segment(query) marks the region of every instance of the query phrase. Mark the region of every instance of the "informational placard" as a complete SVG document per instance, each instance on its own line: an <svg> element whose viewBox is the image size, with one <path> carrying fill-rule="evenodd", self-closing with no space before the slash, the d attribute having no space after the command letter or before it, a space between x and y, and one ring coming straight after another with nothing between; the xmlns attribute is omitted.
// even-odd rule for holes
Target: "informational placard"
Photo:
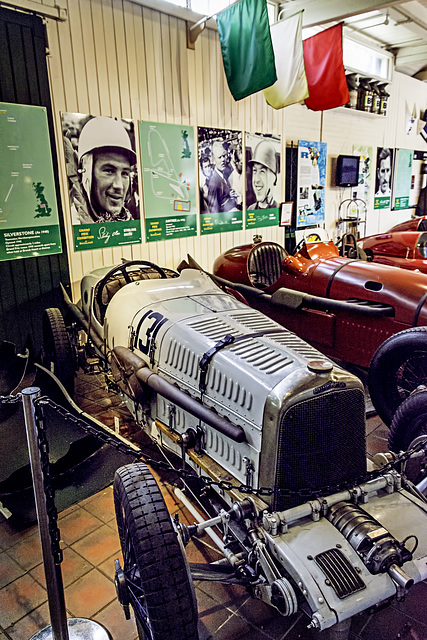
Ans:
<svg viewBox="0 0 427 640"><path fill-rule="evenodd" d="M135 146L134 125L132 121L127 119L115 119L108 117L66 112L62 114L63 139L69 190L71 218L75 251L89 250L141 243L141 230Z"/></svg>
<svg viewBox="0 0 427 640"><path fill-rule="evenodd" d="M194 129L190 126L139 121L139 129L142 165L146 241L148 242L193 236L197 234L197 208Z"/></svg>
<svg viewBox="0 0 427 640"><path fill-rule="evenodd" d="M359 169L358 186L352 188L352 192L358 200L362 200L368 204L371 191L372 177L372 169L371 171L373 153L372 151L372 147L363 145L353 145L353 154L360 156Z"/></svg>
<svg viewBox="0 0 427 640"><path fill-rule="evenodd" d="M243 229L242 205L243 201L243 164L242 133L238 131L199 127L198 134L199 181L201 234L211 234L230 231L238 231Z"/></svg>
<svg viewBox="0 0 427 640"><path fill-rule="evenodd" d="M297 228L301 228L309 226L318 226L324 223L325 217L325 195L326 177L327 147L326 143L314 141L298 140L298 168L297 197L297 220L296 224Z"/></svg>
<svg viewBox="0 0 427 640"><path fill-rule="evenodd" d="M279 226L283 227L292 225L293 205L295 203L291 202L285 202L281 203L280 210L280 215Z"/></svg>
<svg viewBox="0 0 427 640"><path fill-rule="evenodd" d="M0 261L62 253L50 143L46 109L42 107L4 103L0 103Z"/></svg>
<svg viewBox="0 0 427 640"><path fill-rule="evenodd" d="M413 167L414 151L405 149L396 149L395 153L394 166L393 194L392 201L393 203L392 208L396 210L405 209L409 208L410 193Z"/></svg>
<svg viewBox="0 0 427 640"><path fill-rule="evenodd" d="M279 222L279 204L282 198L281 171L281 137L264 134L252 134L247 132L245 136L246 140L246 228L256 228L270 226L277 226Z"/></svg>
<svg viewBox="0 0 427 640"><path fill-rule="evenodd" d="M374 204L374 209L389 209L391 206L391 187L393 176L393 149L379 147L377 149L376 172L376 180Z"/></svg>

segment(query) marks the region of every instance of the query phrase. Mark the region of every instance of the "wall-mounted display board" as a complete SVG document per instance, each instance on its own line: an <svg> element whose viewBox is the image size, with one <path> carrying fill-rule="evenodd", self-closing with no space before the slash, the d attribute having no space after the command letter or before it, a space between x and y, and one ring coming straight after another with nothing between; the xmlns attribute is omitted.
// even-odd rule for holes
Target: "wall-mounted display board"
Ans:
<svg viewBox="0 0 427 640"><path fill-rule="evenodd" d="M243 197L242 170L241 166L242 150L242 133L238 131L210 128L198 127L199 188L200 192L200 225L201 234L210 234L231 231L238 231L243 229L243 215L242 211Z"/></svg>
<svg viewBox="0 0 427 640"><path fill-rule="evenodd" d="M409 199L411 187L413 166L414 151L405 149L396 149L394 156L394 171L392 204L392 208L395 210L405 209L409 208Z"/></svg>
<svg viewBox="0 0 427 640"><path fill-rule="evenodd" d="M62 130L68 180L74 244L75 251L89 250L141 243L141 230L135 146L134 123L130 120L75 113L62 113Z"/></svg>
<svg viewBox="0 0 427 640"><path fill-rule="evenodd" d="M0 103L0 261L62 253L59 224L46 110L44 107L5 103Z"/></svg>
<svg viewBox="0 0 427 640"><path fill-rule="evenodd" d="M358 186L352 189L352 193L354 196L368 204L371 191L372 175L372 162L373 152L372 147L363 145L353 145L353 151L354 155L358 155L360 157Z"/></svg>
<svg viewBox="0 0 427 640"><path fill-rule="evenodd" d="M417 204L421 189L427 184L427 151L423 151L415 150L414 153L411 181L411 187L409 197L409 206L414 208Z"/></svg>
<svg viewBox="0 0 427 640"><path fill-rule="evenodd" d="M313 141L298 140L298 149L297 186L296 228L300 228L310 226L318 226L324 223L325 217L325 195L326 177L327 147L326 143Z"/></svg>
<svg viewBox="0 0 427 640"><path fill-rule="evenodd" d="M139 121L139 129L142 164L143 188L146 242L193 236L197 234L197 208L194 129L190 126Z"/></svg>
<svg viewBox="0 0 427 640"><path fill-rule="evenodd" d="M257 134L246 133L246 228L253 228L271 226L277 226L279 222L279 204L282 200L281 145L281 137L265 134Z"/></svg>
<svg viewBox="0 0 427 640"><path fill-rule="evenodd" d="M393 162L394 150L389 148L377 147L376 172L375 192L374 205L374 209L389 209L391 205L391 188L393 177Z"/></svg>

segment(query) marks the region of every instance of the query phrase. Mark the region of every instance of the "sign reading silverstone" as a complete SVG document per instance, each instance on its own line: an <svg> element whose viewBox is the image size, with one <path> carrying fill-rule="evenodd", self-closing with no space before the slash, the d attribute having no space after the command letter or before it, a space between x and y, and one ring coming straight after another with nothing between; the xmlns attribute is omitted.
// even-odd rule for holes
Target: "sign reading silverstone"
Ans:
<svg viewBox="0 0 427 640"><path fill-rule="evenodd" d="M139 128L142 165L146 241L148 242L193 236L197 234L197 220L194 129L190 126L139 121Z"/></svg>
<svg viewBox="0 0 427 640"><path fill-rule="evenodd" d="M69 188L74 244L75 251L79 251L141 243L141 233L134 134L134 126L132 121L100 116L94 117L86 114L72 113L62 113L63 139Z"/></svg>
<svg viewBox="0 0 427 640"><path fill-rule="evenodd" d="M52 162L46 111L45 107L0 103L0 261L62 253Z"/></svg>
<svg viewBox="0 0 427 640"><path fill-rule="evenodd" d="M281 143L280 136L275 136L263 134L254 134L246 133L246 228L255 228L269 226L277 226L279 222L279 202L281 202L281 182L280 159Z"/></svg>
<svg viewBox="0 0 427 640"><path fill-rule="evenodd" d="M325 219L325 194L326 176L327 144L322 142L306 141L299 140L298 143L298 177L297 200L297 228L317 225L321 225Z"/></svg>
<svg viewBox="0 0 427 640"><path fill-rule="evenodd" d="M242 168L242 133L238 131L199 127L198 132L199 174L200 206L201 234L210 234L231 231L238 231L243 229L242 207L243 199Z"/></svg>

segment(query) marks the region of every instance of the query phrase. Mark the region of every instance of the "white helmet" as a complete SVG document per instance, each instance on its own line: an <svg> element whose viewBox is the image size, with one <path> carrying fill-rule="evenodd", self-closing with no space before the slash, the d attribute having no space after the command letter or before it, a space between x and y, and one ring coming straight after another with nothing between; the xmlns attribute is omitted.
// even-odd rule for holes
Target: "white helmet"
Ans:
<svg viewBox="0 0 427 640"><path fill-rule="evenodd" d="M81 131L78 143L78 161L80 162L83 156L88 153L105 147L112 147L122 149L126 151L130 157L131 164L134 164L136 160L136 155L132 148L129 136L123 125L120 121L108 117L101 116L90 119L84 126Z"/></svg>

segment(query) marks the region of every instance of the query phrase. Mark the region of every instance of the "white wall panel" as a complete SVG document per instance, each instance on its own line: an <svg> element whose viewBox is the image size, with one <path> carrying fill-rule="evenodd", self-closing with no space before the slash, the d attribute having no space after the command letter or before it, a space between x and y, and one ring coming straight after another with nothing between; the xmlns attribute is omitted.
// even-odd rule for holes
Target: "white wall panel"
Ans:
<svg viewBox="0 0 427 640"><path fill-rule="evenodd" d="M340 201L350 195L347 190L334 188L333 159L341 153L351 153L354 144L370 144L376 153L376 146L425 148L425 144L415 129L408 137L405 132L405 115L408 108L416 110L418 116L427 106L427 84L396 73L393 80L387 119L346 112L342 109L321 113L311 112L303 105L296 105L277 111L267 105L261 93L237 102L233 100L226 83L218 37L215 31L205 29L198 38L194 51L186 48L186 21L125 0L68 0L68 20L64 22L46 21L50 50L49 65L60 166L61 197L66 219L66 228L72 281L76 286L85 271L101 264L112 264L124 257L148 259L173 269L189 252L206 268L211 268L214 258L221 252L234 245L250 241L255 232L260 232L265 239L283 242L284 230L280 228L243 231L137 245L131 247L79 252L73 250L67 183L59 111L76 111L118 117L146 120L209 127L219 127L254 132L280 134L282 138L282 169L285 174L285 145L303 139L319 140L328 143L328 167L326 197L326 228L332 235ZM396 218L408 217L408 212L381 214L372 211L373 200L368 204L370 224L374 231L387 229Z"/></svg>

